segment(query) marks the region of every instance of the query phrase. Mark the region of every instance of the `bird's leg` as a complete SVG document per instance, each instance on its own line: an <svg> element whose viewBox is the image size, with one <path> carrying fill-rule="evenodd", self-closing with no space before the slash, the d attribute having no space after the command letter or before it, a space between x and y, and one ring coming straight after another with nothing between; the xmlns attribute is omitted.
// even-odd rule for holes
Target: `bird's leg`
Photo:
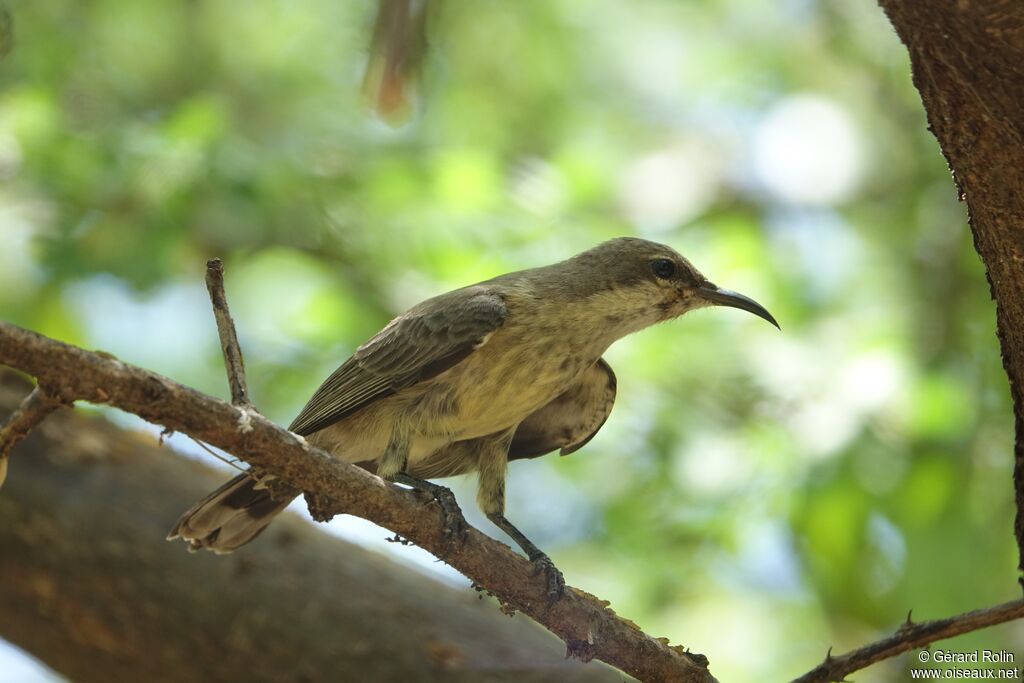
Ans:
<svg viewBox="0 0 1024 683"><path fill-rule="evenodd" d="M440 506L444 514L445 532L449 539L460 538L465 534L466 526L465 519L452 492L446 487L409 475L407 471L410 446L410 435L408 430L396 424L386 448L377 465L377 472L382 478L427 492Z"/></svg>
<svg viewBox="0 0 1024 683"><path fill-rule="evenodd" d="M399 472L404 472L407 467L409 457L411 436L410 431L402 422L396 421L385 450L377 462L377 475L388 481L395 481L395 477Z"/></svg>
<svg viewBox="0 0 1024 683"><path fill-rule="evenodd" d="M564 578L562 574L553 563L546 553L542 551L500 513L487 513L487 517L498 527L513 539L527 555L534 566L534 574L544 572L547 580L547 592L549 605L557 601L564 591Z"/></svg>
<svg viewBox="0 0 1024 683"><path fill-rule="evenodd" d="M490 521L512 538L526 554L535 567L535 574L543 572L547 581L547 591L549 605L557 601L564 591L564 577L548 557L504 516L505 488L508 448L515 430L511 430L492 441L491 447L480 453L478 468L478 504Z"/></svg>

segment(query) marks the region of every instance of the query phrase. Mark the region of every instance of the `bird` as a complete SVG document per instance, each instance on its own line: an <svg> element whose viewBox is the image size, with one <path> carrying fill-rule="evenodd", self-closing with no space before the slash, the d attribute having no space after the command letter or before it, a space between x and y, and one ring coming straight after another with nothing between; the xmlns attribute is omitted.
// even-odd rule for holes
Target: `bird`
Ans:
<svg viewBox="0 0 1024 683"><path fill-rule="evenodd" d="M538 572L544 572L549 599L557 600L564 588L564 578L551 559L504 516L507 463L559 451L564 456L583 448L607 421L616 396L617 377L602 356L612 343L630 334L701 308L720 305L747 311L779 327L774 317L754 299L714 285L688 260L669 246L635 237L621 237L604 242L558 263L510 273L429 298L399 315L363 344L322 383L288 428L335 457L367 469L386 480L428 492L444 511L447 531L458 536L463 516L450 490L429 480L474 472L478 479L476 502L486 517L518 544ZM184 512L167 537L184 539L192 549L228 553L253 540L290 501L273 497L264 482L246 472L235 477Z"/></svg>

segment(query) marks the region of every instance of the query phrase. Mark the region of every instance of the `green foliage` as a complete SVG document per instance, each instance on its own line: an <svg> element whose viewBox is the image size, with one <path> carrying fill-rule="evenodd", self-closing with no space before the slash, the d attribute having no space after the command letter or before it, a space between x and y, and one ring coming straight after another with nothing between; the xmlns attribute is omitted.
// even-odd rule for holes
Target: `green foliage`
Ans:
<svg viewBox="0 0 1024 683"><path fill-rule="evenodd" d="M993 330L993 305L950 179L911 84L905 52L876 6L833 0L779 3L766 0L449 2L433 9L419 112L396 130L372 118L358 95L373 6L328 0L170 3L111 0L9 1L16 45L0 67L0 316L75 343L97 346L220 395L227 393L201 278L206 258L223 255L255 400L268 415L286 424L323 377L396 312L432 294L511 270L551 262L619 234L639 234L675 245L716 282L756 297L780 319L783 333L733 310L704 311L625 340L607 354L620 379L619 402L605 430L579 454L513 466L510 515L548 547L571 583L611 600L615 609L654 632L708 654L721 680L775 680L810 667L833 644L839 652L899 623L911 608L924 619L1015 597L1011 525L1011 411ZM965 638L962 648L1007 646L1006 630ZM857 676L857 680L897 680L902 662Z"/></svg>

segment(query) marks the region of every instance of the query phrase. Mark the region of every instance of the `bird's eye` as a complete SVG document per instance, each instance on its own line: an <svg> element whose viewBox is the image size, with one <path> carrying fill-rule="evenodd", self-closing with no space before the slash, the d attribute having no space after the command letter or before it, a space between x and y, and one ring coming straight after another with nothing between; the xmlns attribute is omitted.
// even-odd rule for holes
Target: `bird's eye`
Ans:
<svg viewBox="0 0 1024 683"><path fill-rule="evenodd" d="M652 262L651 267L653 272L658 278L665 279L671 278L676 272L676 265L672 260L666 259L658 259Z"/></svg>

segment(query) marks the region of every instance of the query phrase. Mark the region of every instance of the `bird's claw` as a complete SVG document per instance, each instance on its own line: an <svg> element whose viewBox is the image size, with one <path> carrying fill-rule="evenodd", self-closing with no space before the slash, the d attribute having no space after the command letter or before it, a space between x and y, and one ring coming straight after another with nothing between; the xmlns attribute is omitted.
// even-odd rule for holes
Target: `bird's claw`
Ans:
<svg viewBox="0 0 1024 683"><path fill-rule="evenodd" d="M561 572L546 554L542 553L531 560L535 571L531 572L533 576L543 573L546 577L548 606L550 607L562 597L565 585L564 578Z"/></svg>
<svg viewBox="0 0 1024 683"><path fill-rule="evenodd" d="M438 486L430 491L434 499L442 509L444 516L444 530L446 538L450 541L461 540L465 537L467 530L467 523L453 493L447 487Z"/></svg>
<svg viewBox="0 0 1024 683"><path fill-rule="evenodd" d="M428 494L442 509L444 520L443 524L445 536L448 541L463 540L468 529L468 525L453 493L446 487L413 477L404 472L400 472L391 480Z"/></svg>

